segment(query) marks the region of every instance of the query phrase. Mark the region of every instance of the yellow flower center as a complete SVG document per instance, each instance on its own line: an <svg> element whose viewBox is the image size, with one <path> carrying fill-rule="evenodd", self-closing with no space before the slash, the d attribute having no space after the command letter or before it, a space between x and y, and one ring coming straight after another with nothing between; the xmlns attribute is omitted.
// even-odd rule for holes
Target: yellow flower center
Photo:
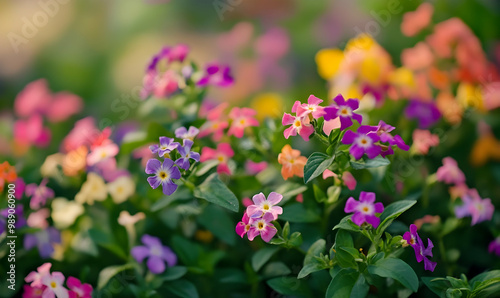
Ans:
<svg viewBox="0 0 500 298"><path fill-rule="evenodd" d="M222 156L218 156L217 159L219 162L223 162L224 161L224 157Z"/></svg>
<svg viewBox="0 0 500 298"><path fill-rule="evenodd" d="M270 209L269 205L268 204L264 204L263 206L263 210L267 210L266 211Z"/></svg>
<svg viewBox="0 0 500 298"><path fill-rule="evenodd" d="M298 120L297 119L294 123L294 126L299 127L301 126L301 122Z"/></svg>
<svg viewBox="0 0 500 298"><path fill-rule="evenodd" d="M166 172L162 171L157 175L162 179L164 179L168 177L168 174Z"/></svg>
<svg viewBox="0 0 500 298"><path fill-rule="evenodd" d="M363 212L368 212L369 210L370 209L366 206L362 208Z"/></svg>
<svg viewBox="0 0 500 298"><path fill-rule="evenodd" d="M245 125L246 122L245 119L242 119L239 121L240 125Z"/></svg>
<svg viewBox="0 0 500 298"><path fill-rule="evenodd" d="M56 288L57 286L57 285L53 280L50 284L51 288Z"/></svg>
<svg viewBox="0 0 500 298"><path fill-rule="evenodd" d="M260 222L258 224L258 229L263 229L264 227L264 223Z"/></svg>

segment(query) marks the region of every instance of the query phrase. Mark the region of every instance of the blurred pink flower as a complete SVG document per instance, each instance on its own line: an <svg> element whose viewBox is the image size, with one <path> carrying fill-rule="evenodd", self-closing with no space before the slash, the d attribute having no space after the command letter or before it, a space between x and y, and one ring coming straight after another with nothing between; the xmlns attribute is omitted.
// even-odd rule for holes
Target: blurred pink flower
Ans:
<svg viewBox="0 0 500 298"><path fill-rule="evenodd" d="M436 216L429 215L426 215L422 218L418 219L414 221L414 225L419 229L423 226L422 225L426 223L430 224L434 224L439 222L440 220L440 216L436 215Z"/></svg>
<svg viewBox="0 0 500 298"><path fill-rule="evenodd" d="M234 107L229 114L229 118L232 119L231 125L228 131L228 136L233 135L238 138L243 138L245 128L255 126L259 126L259 122L254 118L257 113L254 109L248 108L242 108Z"/></svg>
<svg viewBox="0 0 500 298"><path fill-rule="evenodd" d="M61 150L64 153L77 149L81 146L90 146L92 143L101 133L97 127L96 127L94 118L90 117L86 117L76 122L74 127L63 140Z"/></svg>
<svg viewBox="0 0 500 298"><path fill-rule="evenodd" d="M268 163L266 161L258 162L254 162L250 160L249 160L245 163L245 167L246 171L249 175L255 175L266 169L268 167Z"/></svg>
<svg viewBox="0 0 500 298"><path fill-rule="evenodd" d="M424 28L428 26L431 21L431 19L434 9L431 3L423 3L416 10L412 12L408 12L403 15L403 21L401 25L401 30L404 35L409 36L413 36L417 34Z"/></svg>
<svg viewBox="0 0 500 298"><path fill-rule="evenodd" d="M133 157L139 159L140 157L142 167L145 168L148 160L154 157L155 153L154 155L148 147L154 143L150 143L136 149L132 152Z"/></svg>
<svg viewBox="0 0 500 298"><path fill-rule="evenodd" d="M287 31L281 28L276 27L268 30L256 40L255 45L255 49L258 54L265 57L272 59L279 59L288 53L290 46L290 40L289 35Z"/></svg>
<svg viewBox="0 0 500 298"><path fill-rule="evenodd" d="M38 147L44 147L49 145L51 137L51 133L49 129L43 126L43 121L40 115L35 114L26 120L17 120L14 124L14 138L17 143L29 146L34 145Z"/></svg>
<svg viewBox="0 0 500 298"><path fill-rule="evenodd" d="M463 172L459 168L457 162L453 158L449 157L445 157L443 160L443 165L438 169L436 174L437 176L437 180L443 182L450 184L463 184L465 181L465 176Z"/></svg>
<svg viewBox="0 0 500 298"><path fill-rule="evenodd" d="M342 176L342 180L344 184L348 187L349 190L353 190L356 188L357 182L354 177L350 172L343 172ZM339 181L340 184L340 178L339 180L338 175L331 171L327 169L322 174L323 179L327 179L329 177L334 177L335 181Z"/></svg>
<svg viewBox="0 0 500 298"><path fill-rule="evenodd" d="M103 144L99 146L95 146L89 154L88 154L87 159L87 163L90 167L104 160L117 155L119 151L119 147L111 141L109 140Z"/></svg>
<svg viewBox="0 0 500 298"><path fill-rule="evenodd" d="M426 155L431 147L437 146L439 143L439 138L437 135L433 134L428 130L425 130L415 129L412 136L413 140L413 149L417 153L422 155Z"/></svg>
<svg viewBox="0 0 500 298"><path fill-rule="evenodd" d="M200 162L204 162L208 160L214 160L218 161L217 173L231 175L232 173L228 165L229 159L234 156L234 152L229 143L220 143L217 147L217 149L214 149L207 147L202 148Z"/></svg>
<svg viewBox="0 0 500 298"><path fill-rule="evenodd" d="M418 42L413 48L403 49L401 56L402 62L404 66L412 70L418 70L425 69L431 66L434 61L434 57L432 52L429 46L424 42Z"/></svg>
<svg viewBox="0 0 500 298"><path fill-rule="evenodd" d="M467 216L471 216L472 220L471 225L474 225L483 221L491 220L494 212L494 207L489 198L483 199L480 197L476 189L470 189L462 198L464 204L455 208L455 214L457 218L462 218Z"/></svg>
<svg viewBox="0 0 500 298"><path fill-rule="evenodd" d="M303 195L302 193L298 194L296 197L296 201L300 203L303 203L304 200Z"/></svg>
<svg viewBox="0 0 500 298"><path fill-rule="evenodd" d="M223 137L224 131L229 125L226 119L226 115L224 112L228 105L228 103L224 102L226 103L222 103L211 109L206 113L206 117L208 121L203 124L200 128L200 131L198 137L204 137L208 135L213 134L213 140L218 141Z"/></svg>
<svg viewBox="0 0 500 298"><path fill-rule="evenodd" d="M27 225L30 227L35 228L46 229L48 226L47 218L50 216L50 212L48 208L43 208L39 210L30 214L27 219Z"/></svg>
<svg viewBox="0 0 500 298"><path fill-rule="evenodd" d="M217 39L217 45L220 50L226 53L231 54L235 54L244 48L250 41L253 35L254 29L252 24L248 22L240 22L235 25L229 32L221 34Z"/></svg>
<svg viewBox="0 0 500 298"><path fill-rule="evenodd" d="M249 198L247 197L242 199L242 204L246 207L251 206L249 205L253 205L253 201Z"/></svg>
<svg viewBox="0 0 500 298"><path fill-rule="evenodd" d="M462 184L460 184L452 186L449 187L449 191L451 199L454 200L458 198L460 198L466 194L469 190L468 186L464 183Z"/></svg>

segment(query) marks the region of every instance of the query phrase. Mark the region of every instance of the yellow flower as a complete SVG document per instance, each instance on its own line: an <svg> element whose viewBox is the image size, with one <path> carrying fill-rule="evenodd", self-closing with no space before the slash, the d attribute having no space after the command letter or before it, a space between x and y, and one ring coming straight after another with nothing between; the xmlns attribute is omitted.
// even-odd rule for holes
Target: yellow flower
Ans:
<svg viewBox="0 0 500 298"><path fill-rule="evenodd" d="M465 107L473 107L478 109L481 111L485 111L481 89L479 86L475 86L469 83L461 83L457 90L457 100Z"/></svg>
<svg viewBox="0 0 500 298"><path fill-rule="evenodd" d="M262 120L268 117L273 118L281 117L283 109L283 99L279 94L275 93L263 93L254 98L251 103L251 108L257 111L256 119Z"/></svg>
<svg viewBox="0 0 500 298"><path fill-rule="evenodd" d="M318 73L323 79L328 80L336 75L340 67L340 66L344 59L344 53L339 49L323 49L316 54L315 59L318 69Z"/></svg>
<svg viewBox="0 0 500 298"><path fill-rule="evenodd" d="M79 216L84 213L84 207L79 203L75 201L69 201L66 199L61 197L59 198L55 198L52 202L51 207L52 205L52 211L51 216L54 222L55 227L59 229L64 229L72 225Z"/></svg>
<svg viewBox="0 0 500 298"><path fill-rule="evenodd" d="M113 200L117 204L122 203L134 194L136 185L134 181L128 176L120 176L112 182L108 183L107 188Z"/></svg>
<svg viewBox="0 0 500 298"><path fill-rule="evenodd" d="M82 186L80 192L76 194L75 199L79 204L87 203L91 205L96 201L102 201L106 199L107 195L107 190L106 185L104 181L100 176L92 172L87 175L87 180Z"/></svg>

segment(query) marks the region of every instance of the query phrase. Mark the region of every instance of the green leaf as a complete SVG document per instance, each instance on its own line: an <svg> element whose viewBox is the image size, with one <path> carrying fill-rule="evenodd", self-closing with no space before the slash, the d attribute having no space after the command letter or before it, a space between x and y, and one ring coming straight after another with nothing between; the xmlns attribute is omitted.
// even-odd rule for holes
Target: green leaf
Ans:
<svg viewBox="0 0 500 298"><path fill-rule="evenodd" d="M448 280L441 278L427 277L423 277L421 278L423 282L429 289L440 297L444 298L445 296L446 298L446 290L451 286Z"/></svg>
<svg viewBox="0 0 500 298"><path fill-rule="evenodd" d="M265 248L258 250L252 257L251 264L252 262L252 267L256 272L260 270L260 269L279 249L279 247L265 247Z"/></svg>
<svg viewBox="0 0 500 298"><path fill-rule="evenodd" d="M177 280L170 282L164 284L161 289L176 296L176 297L189 298L195 298L199 297L199 295L197 290L194 284L189 281L182 279L178 280Z"/></svg>
<svg viewBox="0 0 500 298"><path fill-rule="evenodd" d="M328 155L320 152L315 152L310 155L304 168L304 182L307 183L313 179L320 175L333 163L334 157Z"/></svg>
<svg viewBox="0 0 500 298"><path fill-rule="evenodd" d="M350 296L350 298L363 298L367 296L370 287L368 283L366 282L365 277L361 274L360 274L357 280L352 289Z"/></svg>
<svg viewBox="0 0 500 298"><path fill-rule="evenodd" d="M332 185L334 186L330 186L327 190L327 202L330 204L337 202L340 196L342 188L341 187L337 185Z"/></svg>
<svg viewBox="0 0 500 298"><path fill-rule="evenodd" d="M164 273L162 273L159 277L164 281L172 281L180 278L186 274L187 272L187 267L183 266L175 266L171 267L167 267Z"/></svg>
<svg viewBox="0 0 500 298"><path fill-rule="evenodd" d="M290 225L288 221L287 221L283 227L282 234L282 235L284 239L288 239L288 237L290 233Z"/></svg>
<svg viewBox="0 0 500 298"><path fill-rule="evenodd" d="M400 283L414 292L418 291L418 277L410 266L402 260L393 258L388 258L380 260L373 265L368 265L368 270L370 274L391 278L400 282Z"/></svg>
<svg viewBox="0 0 500 298"><path fill-rule="evenodd" d="M314 261L316 256L318 256L325 251L326 247L326 241L323 239L319 239L311 245L306 254L303 264L306 265Z"/></svg>
<svg viewBox="0 0 500 298"><path fill-rule="evenodd" d="M129 263L129 264L113 266L110 266L103 269L99 272L97 289L99 290L106 286L112 277L113 277L117 274L125 270L134 268L134 264Z"/></svg>
<svg viewBox="0 0 500 298"><path fill-rule="evenodd" d="M283 213L280 217L280 219L291 222L307 223L314 222L321 220L321 218L318 213L310 209L305 208L304 204L300 203L293 203L283 207Z"/></svg>
<svg viewBox="0 0 500 298"><path fill-rule="evenodd" d="M335 276L330 283L327 289L325 298L341 298L350 297L354 286L357 282L360 273L352 269L341 269Z"/></svg>
<svg viewBox="0 0 500 298"><path fill-rule="evenodd" d="M320 203L326 201L327 199L326 194L322 191L318 185L314 184L313 185L313 190L316 201Z"/></svg>
<svg viewBox="0 0 500 298"><path fill-rule="evenodd" d="M198 218L199 223L206 228L222 241L230 245L234 245L236 241L236 234L234 230L234 224L232 220L224 210L215 205L208 205L203 212Z"/></svg>
<svg viewBox="0 0 500 298"><path fill-rule="evenodd" d="M293 272L282 262L270 262L263 268L262 272L262 276L267 279L268 278L279 276L285 276L290 274Z"/></svg>
<svg viewBox="0 0 500 298"><path fill-rule="evenodd" d="M293 197L298 195L298 194L302 193L307 190L307 186L301 184L289 182L286 182L278 187L278 188L274 191L283 195L283 198L280 204L284 204L287 201Z"/></svg>
<svg viewBox="0 0 500 298"><path fill-rule="evenodd" d="M349 232L341 229L337 233L335 243L335 249L336 253L335 256L340 266L344 268L351 267L356 267L356 262L355 264L354 258L350 253L344 250L340 249L341 247L348 248L353 248L353 240Z"/></svg>
<svg viewBox="0 0 500 298"><path fill-rule="evenodd" d="M403 200L399 201L393 203L386 207L380 217L381 223L377 229L376 232L377 235L381 235L385 230L392 222L395 219L414 205L418 202L414 200Z"/></svg>
<svg viewBox="0 0 500 298"><path fill-rule="evenodd" d="M375 157L377 158L365 160L367 161L360 160L356 162L350 162L352 168L356 169L356 170L369 168L373 168L390 165L390 161L387 159L379 156Z"/></svg>
<svg viewBox="0 0 500 298"><path fill-rule="evenodd" d="M329 268L323 264L319 262L315 262L317 263L310 263L303 266L297 277L299 279L303 278L314 272L320 271Z"/></svg>
<svg viewBox="0 0 500 298"><path fill-rule="evenodd" d="M361 230L359 226L354 223L353 223L351 219L352 215L348 215L341 219L341 221L335 226L334 226L333 230L340 229L356 232L360 232Z"/></svg>
<svg viewBox="0 0 500 298"><path fill-rule="evenodd" d="M311 292L305 281L299 280L294 277L287 277L281 276L283 277L278 277L268 280L267 283L273 290L283 295L288 295L296 297L311 297Z"/></svg>
<svg viewBox="0 0 500 298"><path fill-rule="evenodd" d="M290 238L287 242L287 244L291 247L296 247L300 246L303 242L302 236L300 232L294 232L290 237Z"/></svg>
<svg viewBox="0 0 500 298"><path fill-rule="evenodd" d="M473 289L471 296L476 297L486 297L495 293L500 292L500 270L491 270L493 271L486 272L478 275L469 282Z"/></svg>
<svg viewBox="0 0 500 298"><path fill-rule="evenodd" d="M207 177L205 181L197 187L194 191L194 196L198 198L204 199L210 202L218 205L228 209L237 213L239 209L239 202L234 194L219 178L217 172Z"/></svg>
<svg viewBox="0 0 500 298"><path fill-rule="evenodd" d="M499 278L500 276L500 270L494 270L486 272L480 274L476 276L470 280L470 283L473 287L475 282L480 282L485 281L491 279Z"/></svg>

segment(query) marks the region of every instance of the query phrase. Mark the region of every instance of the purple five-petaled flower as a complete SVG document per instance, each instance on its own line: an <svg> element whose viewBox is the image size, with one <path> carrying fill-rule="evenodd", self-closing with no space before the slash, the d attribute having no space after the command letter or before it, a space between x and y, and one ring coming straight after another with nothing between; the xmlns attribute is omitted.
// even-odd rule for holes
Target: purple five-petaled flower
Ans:
<svg viewBox="0 0 500 298"><path fill-rule="evenodd" d="M181 175L179 169L174 166L174 162L170 159L166 158L163 163L156 159L152 159L148 160L145 171L147 174L151 174L155 175L147 178L150 185L155 190L161 183L164 195L169 195L173 194L177 190L177 185L171 179L180 179Z"/></svg>
<svg viewBox="0 0 500 298"><path fill-rule="evenodd" d="M362 116L353 112L359 108L359 103L357 99L349 99L346 101L340 93L334 99L336 106L334 105L325 108L324 111L325 112L324 119L327 121L332 120L339 117L341 125L340 129L343 130L349 127L353 124L352 119L356 120L360 125L362 121Z"/></svg>
<svg viewBox="0 0 500 298"><path fill-rule="evenodd" d="M417 262L424 261L424 266L425 270L434 271L437 263L431 261L426 257L433 257L432 251L433 245L432 241L428 238L428 245L426 249L422 240L419 236L417 232L417 226L411 223L410 227L410 231L404 232L403 239L414 249Z"/></svg>
<svg viewBox="0 0 500 298"><path fill-rule="evenodd" d="M194 142L188 139L184 139L183 144L183 146L178 146L178 151L181 156L180 158L175 161L175 164L181 168L185 170L189 170L190 164L189 159L191 159L195 161L195 162L199 162L200 158L200 154L197 152L191 151L192 146Z"/></svg>
<svg viewBox="0 0 500 298"><path fill-rule="evenodd" d="M180 145L178 142L174 142L174 140L175 139L162 136L162 137L159 138L160 144L158 145L159 144L152 145L149 147L152 153L158 153L159 157L165 157L165 154L167 154L176 149Z"/></svg>
<svg viewBox="0 0 500 298"><path fill-rule="evenodd" d="M374 214L378 213L382 213L384 211L384 207L382 203L374 203L376 198L375 193L371 192L366 192L362 191L360 194L359 201L356 201L352 196L347 200L344 211L348 213L354 212L351 219L356 225L361 226L365 222L372 225L376 229L380 223L380 219Z"/></svg>
<svg viewBox="0 0 500 298"><path fill-rule="evenodd" d="M357 159L361 158L365 152L369 158L375 158L381 151L381 147L375 143L381 139L376 132L378 128L375 126L371 126L363 125L358 128L357 132L355 132L348 130L345 134L342 139L342 144L352 144L349 150L350 154L354 156Z"/></svg>
<svg viewBox="0 0 500 298"><path fill-rule="evenodd" d="M147 262L147 266L150 271L155 274L159 274L165 271L165 262L170 267L175 266L177 262L177 257L173 251L167 246L163 246L159 238L155 237L146 234L142 236L141 240L144 246L137 246L132 248L131 254L137 262L141 263L145 258L148 258Z"/></svg>
<svg viewBox="0 0 500 298"><path fill-rule="evenodd" d="M24 247L27 251L36 246L38 247L39 253L42 258L46 258L50 257L53 253L54 249L53 245L57 243L61 243L61 239L60 232L56 228L52 227L48 227L47 229L39 231L33 234L27 234L24 239Z"/></svg>
<svg viewBox="0 0 500 298"><path fill-rule="evenodd" d="M178 138L184 139L188 139L192 140L198 135L199 131L199 129L195 127L191 126L187 129L184 127L180 127L175 130L175 136Z"/></svg>
<svg viewBox="0 0 500 298"><path fill-rule="evenodd" d="M436 106L433 102L424 102L417 100L411 100L405 110L405 115L411 119L416 118L419 123L419 127L422 129L426 129L428 128L439 120L441 116L441 114Z"/></svg>

